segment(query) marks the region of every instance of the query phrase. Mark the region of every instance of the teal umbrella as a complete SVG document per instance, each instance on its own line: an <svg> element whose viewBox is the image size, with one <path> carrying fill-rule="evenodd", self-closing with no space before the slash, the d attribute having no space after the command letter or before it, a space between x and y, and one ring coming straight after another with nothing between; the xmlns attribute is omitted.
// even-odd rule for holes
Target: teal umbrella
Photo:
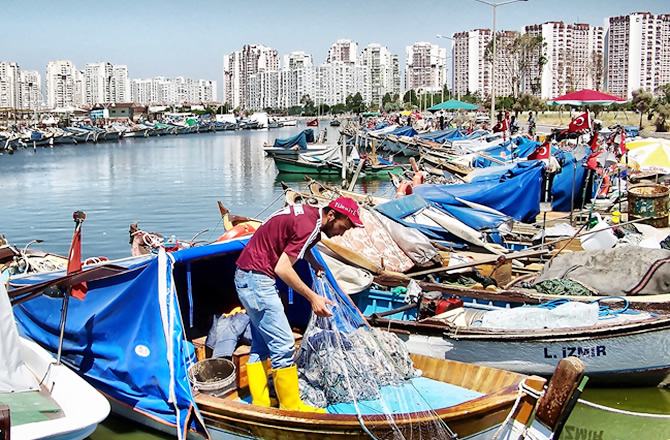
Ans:
<svg viewBox="0 0 670 440"><path fill-rule="evenodd" d="M478 108L478 106L473 104L463 102L455 99L453 99L440 103L428 108L428 111L434 112L440 110L474 110Z"/></svg>

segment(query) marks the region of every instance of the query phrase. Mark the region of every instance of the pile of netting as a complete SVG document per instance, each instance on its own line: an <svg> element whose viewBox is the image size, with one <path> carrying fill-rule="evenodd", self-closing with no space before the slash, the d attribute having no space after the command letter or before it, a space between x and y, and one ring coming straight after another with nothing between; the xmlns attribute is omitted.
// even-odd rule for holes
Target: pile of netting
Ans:
<svg viewBox="0 0 670 440"><path fill-rule="evenodd" d="M337 305L331 309L333 316L328 318L312 317L301 343L296 358L299 374L301 398L306 404L331 410L334 405L343 404L355 412L364 431L373 438L406 439L438 438L445 439L453 438L453 433L428 405L417 411L410 403L423 399L412 385L411 379L421 376L422 372L414 367L408 351L404 344L395 334L368 327L360 313L350 302L339 295L326 279L315 277L313 291L334 301ZM401 415L402 423L393 416ZM415 422L406 423L409 418ZM380 424L380 418L386 422Z"/></svg>

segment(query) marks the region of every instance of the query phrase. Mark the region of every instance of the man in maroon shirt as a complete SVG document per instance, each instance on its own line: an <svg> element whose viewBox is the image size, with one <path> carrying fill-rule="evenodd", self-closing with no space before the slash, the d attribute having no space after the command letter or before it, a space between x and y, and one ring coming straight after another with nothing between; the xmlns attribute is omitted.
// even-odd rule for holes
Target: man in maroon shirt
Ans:
<svg viewBox="0 0 670 440"><path fill-rule="evenodd" d="M302 403L299 395L297 369L294 363L295 348L293 335L274 281L277 276L291 288L309 301L314 314L320 317L333 316L327 307L334 302L317 294L303 282L292 266L299 259L306 259L318 275L324 269L314 258L310 249L320 240L322 232L328 237L344 234L351 227L362 227L356 202L349 198L340 197L323 208L301 205L289 206L274 213L257 229L238 259L235 280L238 297L249 315L251 324L252 342L247 368L249 387L254 405L270 406L267 376L271 364L275 387L281 409L318 412L326 411Z"/></svg>

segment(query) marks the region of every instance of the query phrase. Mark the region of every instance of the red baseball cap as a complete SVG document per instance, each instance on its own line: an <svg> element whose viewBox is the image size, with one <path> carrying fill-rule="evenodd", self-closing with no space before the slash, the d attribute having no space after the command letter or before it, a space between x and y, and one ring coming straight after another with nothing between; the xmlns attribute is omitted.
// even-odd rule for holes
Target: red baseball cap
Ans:
<svg viewBox="0 0 670 440"><path fill-rule="evenodd" d="M359 217L359 208L357 204L353 199L345 197L340 197L335 200L329 203L329 207L338 212L347 216L352 223L356 227L365 227Z"/></svg>

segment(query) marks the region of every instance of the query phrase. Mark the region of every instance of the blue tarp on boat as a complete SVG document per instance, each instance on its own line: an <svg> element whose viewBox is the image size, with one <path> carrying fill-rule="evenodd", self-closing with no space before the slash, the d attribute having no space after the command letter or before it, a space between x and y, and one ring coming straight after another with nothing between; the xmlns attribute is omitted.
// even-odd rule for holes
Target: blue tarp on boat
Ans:
<svg viewBox="0 0 670 440"><path fill-rule="evenodd" d="M540 190L544 165L541 161L526 161L517 164L496 179L490 178L480 182L472 182L468 184L450 185L420 185L414 189L415 193L422 196L425 200L439 204L449 203L453 196L490 207L508 215L518 221L526 222L533 221L539 212Z"/></svg>
<svg viewBox="0 0 670 440"><path fill-rule="evenodd" d="M466 135L457 128L450 128L452 129L441 130L439 131L422 134L418 136L421 139L438 143L442 143L448 140L451 141L465 139Z"/></svg>
<svg viewBox="0 0 670 440"><path fill-rule="evenodd" d="M274 147L279 148L289 148L298 145L300 149L307 149L307 143L311 143L315 141L313 129L306 129L296 135L288 138L282 139L276 139L274 143Z"/></svg>
<svg viewBox="0 0 670 440"><path fill-rule="evenodd" d="M415 129L413 127L409 126L402 126L388 133L386 133L387 135L404 136L412 137L416 135L417 133Z"/></svg>
<svg viewBox="0 0 670 440"><path fill-rule="evenodd" d="M121 275L88 283L88 293L84 300L71 299L69 303L63 347L63 359L97 389L132 409L171 426L184 434L188 428L205 433L204 425L200 420L187 376L187 361L194 358L193 346L185 342L177 299L171 286L171 265L165 262L159 270L159 257L148 261L144 260ZM58 347L61 299L41 296L13 308L21 333L53 351Z"/></svg>

